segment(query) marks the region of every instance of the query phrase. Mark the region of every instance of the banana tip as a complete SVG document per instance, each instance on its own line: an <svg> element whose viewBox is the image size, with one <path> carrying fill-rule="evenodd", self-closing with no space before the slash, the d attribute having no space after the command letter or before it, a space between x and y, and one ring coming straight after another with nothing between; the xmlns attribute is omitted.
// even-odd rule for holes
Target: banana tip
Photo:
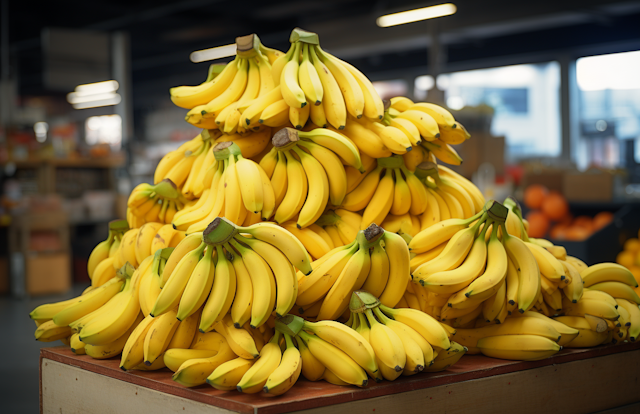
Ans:
<svg viewBox="0 0 640 414"><path fill-rule="evenodd" d="M402 368L398 365L394 368L396 372L399 372L403 370L403 368Z"/></svg>
<svg viewBox="0 0 640 414"><path fill-rule="evenodd" d="M238 386L236 387L238 392L242 392L242 387L240 386Z"/></svg>
<svg viewBox="0 0 640 414"><path fill-rule="evenodd" d="M240 329L241 327L241 325L239 323L235 322L233 323L235 324L233 324L235 328Z"/></svg>
<svg viewBox="0 0 640 414"><path fill-rule="evenodd" d="M267 393L269 392L269 390L267 386L264 386L263 389L264 392Z"/></svg>
<svg viewBox="0 0 640 414"><path fill-rule="evenodd" d="M411 146L406 148L407 152L410 152L411 151L413 147Z"/></svg>
<svg viewBox="0 0 640 414"><path fill-rule="evenodd" d="M340 127L337 129L342 130L346 127L344 125L340 125L342 126L338 126Z"/></svg>
<svg viewBox="0 0 640 414"><path fill-rule="evenodd" d="M121 366L120 369L126 372L127 370L125 367Z"/></svg>
<svg viewBox="0 0 640 414"><path fill-rule="evenodd" d="M152 364L152 362L148 361L144 361L144 364L147 366L151 366Z"/></svg>

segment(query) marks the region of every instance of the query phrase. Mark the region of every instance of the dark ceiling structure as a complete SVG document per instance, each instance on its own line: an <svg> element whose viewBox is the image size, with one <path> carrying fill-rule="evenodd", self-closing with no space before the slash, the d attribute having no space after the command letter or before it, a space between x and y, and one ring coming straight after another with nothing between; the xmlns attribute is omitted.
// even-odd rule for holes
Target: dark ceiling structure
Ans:
<svg viewBox="0 0 640 414"><path fill-rule="evenodd" d="M208 63L193 64L189 59L191 51L232 43L237 36L256 32L267 46L287 50L290 30L297 26L318 33L324 48L354 64L373 79L390 79L429 73L428 52L431 39L429 34L435 25L447 57L443 67L444 71L469 69L491 65L525 63L555 59L559 54L584 55L640 49L640 1L592 0L573 1L553 0L520 1L504 0L453 0L457 7L457 14L443 18L387 28L378 27L374 21L382 14L438 4L442 2L340 0L268 1L249 0L242 2L214 0L154 1L95 0L90 2L72 0L63 2L39 2L9 1L9 32L11 71L17 74L19 91L23 95L49 94L42 81L43 57L41 31L47 28L70 28L109 32L126 31L130 35L133 78L133 99L136 111L153 104L154 100L167 98L167 88L179 84L198 84L206 75Z"/></svg>

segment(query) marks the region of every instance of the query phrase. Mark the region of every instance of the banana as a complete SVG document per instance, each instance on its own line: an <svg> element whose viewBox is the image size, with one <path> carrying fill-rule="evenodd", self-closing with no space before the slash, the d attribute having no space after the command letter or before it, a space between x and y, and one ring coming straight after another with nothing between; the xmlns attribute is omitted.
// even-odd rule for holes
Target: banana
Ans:
<svg viewBox="0 0 640 414"><path fill-rule="evenodd" d="M158 164L154 173L154 184L157 184L167 177L168 173L182 160L190 155L202 145L203 141L202 133L191 140L183 144L177 149L166 154Z"/></svg>
<svg viewBox="0 0 640 414"><path fill-rule="evenodd" d="M607 337L607 332L597 332L592 330L590 325L584 317L574 316L560 316L555 318L556 321L579 331L579 334L570 342L565 346L569 348L576 348L593 347L602 344Z"/></svg>
<svg viewBox="0 0 640 414"><path fill-rule="evenodd" d="M309 52L311 61L316 70L321 82L323 90L323 100L322 104L328 123L335 128L341 130L345 128L347 115L347 110L341 89L336 79L332 73L320 59L314 47L310 47Z"/></svg>
<svg viewBox="0 0 640 414"><path fill-rule="evenodd" d="M423 230L414 237L409 244L409 248L411 252L416 254L423 253L451 239L458 231L466 229L470 223L480 217L477 215L467 219L452 219L444 220Z"/></svg>
<svg viewBox="0 0 640 414"><path fill-rule="evenodd" d="M421 145L433 154L440 160L445 163L453 165L461 165L462 159L454 148L450 145L438 139L434 139L433 141L424 141Z"/></svg>
<svg viewBox="0 0 640 414"><path fill-rule="evenodd" d="M201 304L200 300L205 301L199 325L199 329L202 333L208 331L225 316L231 307L236 290L236 277L234 267L232 264L233 257L230 249L225 253L219 244L216 248L216 254L217 262L214 267L211 262L207 264L206 271L211 273L210 277L212 280L210 290L205 290L209 295L203 294L197 304ZM213 249L213 246L208 247Z"/></svg>
<svg viewBox="0 0 640 414"><path fill-rule="evenodd" d="M561 261L560 262L564 268L565 274L569 276L571 281L567 285L562 288L565 295L571 302L575 303L580 300L583 294L583 282L579 272L572 264L567 261Z"/></svg>
<svg viewBox="0 0 640 414"><path fill-rule="evenodd" d="M390 260L388 255L381 243L376 243L371 253L371 270L362 288L363 290L367 291L376 297L380 297L386 287L390 277ZM401 275L405 275L401 272L397 272ZM392 288L396 288L395 284Z"/></svg>
<svg viewBox="0 0 640 414"><path fill-rule="evenodd" d="M170 89L172 102L182 108L190 109L196 106L205 104L220 95L228 88L235 76L238 70L238 66L236 60L240 60L237 57L234 61L226 65L222 72L211 81L197 86L183 86Z"/></svg>
<svg viewBox="0 0 640 414"><path fill-rule="evenodd" d="M412 150L412 143L403 131L393 126L387 126L381 123L364 121L365 127L369 129L379 136L385 147L389 149L392 153L401 155Z"/></svg>
<svg viewBox="0 0 640 414"><path fill-rule="evenodd" d="M199 310L180 322L171 339L166 349L181 348L181 349L188 348L193 341L197 330L201 312Z"/></svg>
<svg viewBox="0 0 640 414"><path fill-rule="evenodd" d="M185 254L176 265L173 271L160 292L150 314L154 316L158 316L178 306L183 293L194 270L199 267L198 271L200 274L201 268L205 265L200 263L206 244L202 243L201 235L198 237L200 242L199 246ZM166 276L168 266L171 259L180 247L180 244L173 252L165 266L163 277Z"/></svg>
<svg viewBox="0 0 640 414"><path fill-rule="evenodd" d="M456 122L454 118L449 111L437 105L429 103L422 103L417 103L410 107L409 110L415 110L426 113L432 117L437 123L439 128L456 128L457 126Z"/></svg>
<svg viewBox="0 0 640 414"><path fill-rule="evenodd" d="M580 272L587 269L589 267L583 261L575 257L569 256L568 255L566 260L570 263Z"/></svg>
<svg viewBox="0 0 640 414"><path fill-rule="evenodd" d="M553 355L558 352L561 348L557 343L547 338L535 335L498 335L479 339L477 345L483 354L492 357L504 359L529 361L543 359Z"/></svg>
<svg viewBox="0 0 640 414"><path fill-rule="evenodd" d="M226 340L222 337L218 351L213 357L207 358L198 358L185 361L173 375L172 379L185 387L193 387L205 383L208 376L212 374L214 370L224 363L238 357L234 354Z"/></svg>
<svg viewBox="0 0 640 414"><path fill-rule="evenodd" d="M312 381L316 381L321 380L326 370L325 366L316 358L315 358L306 345L300 338L296 338L296 343L300 352L302 363L301 373L307 380Z"/></svg>
<svg viewBox="0 0 640 414"><path fill-rule="evenodd" d="M316 53L325 65L331 72L340 88L345 102L348 113L355 118L361 118L364 112L365 100L363 92L358 82L354 76L338 59L322 50L319 46L315 46Z"/></svg>
<svg viewBox="0 0 640 414"><path fill-rule="evenodd" d="M412 204L411 193L408 185L401 173L400 169L394 169L393 174L395 178L395 184L394 188L393 201L391 206L390 213L396 215L402 215L407 214Z"/></svg>
<svg viewBox="0 0 640 414"><path fill-rule="evenodd" d="M152 242L150 252L151 250L154 254L157 250L169 247L174 247L177 245L176 241L180 242L178 240L184 238L184 232L179 231L174 229L171 224L166 224L159 228Z"/></svg>
<svg viewBox="0 0 640 414"><path fill-rule="evenodd" d="M500 285L505 279L507 273L508 259L506 251L504 246L497 236L498 231L496 226L495 231L492 231L487 250L487 264L485 272L471 283L465 291L465 296L478 300L486 300L498 290ZM489 222L484 225L488 227Z"/></svg>
<svg viewBox="0 0 640 414"><path fill-rule="evenodd" d="M543 319L535 317L529 317L524 315L520 317L507 318L504 323L488 325L482 328L468 329L458 329L455 336L456 341L469 348L476 348L480 339L493 336L506 335L533 335L546 338L552 341L557 342L561 340L561 334L554 326L551 319L547 318Z"/></svg>
<svg viewBox="0 0 640 414"><path fill-rule="evenodd" d="M448 144L453 145L458 145L469 139L471 135L461 123L457 122L456 128L447 128L445 127L440 129L440 139Z"/></svg>
<svg viewBox="0 0 640 414"><path fill-rule="evenodd" d="M302 49L302 62L300 63L298 76L299 78L299 84L305 95L307 102L312 106L321 107L323 96L323 87L316 69L313 65L310 59L309 48L311 47L307 44L303 44Z"/></svg>
<svg viewBox="0 0 640 414"><path fill-rule="evenodd" d="M593 291L594 290L603 292L607 293L611 296L616 299L623 299L636 304L636 305L640 305L640 298L633 288L626 284L618 282L612 281L614 282L603 282L592 285L586 289Z"/></svg>
<svg viewBox="0 0 640 414"><path fill-rule="evenodd" d="M410 107L414 105L414 103L411 99L404 97L395 97L390 99L390 108L396 109L397 110L401 112L405 111Z"/></svg>
<svg viewBox="0 0 640 414"><path fill-rule="evenodd" d="M425 368L424 372L435 372L442 371L446 369L450 366L458 362L459 360L468 350L467 348L461 345L456 342L452 341L450 349L438 352L438 353L431 366Z"/></svg>
<svg viewBox="0 0 640 414"><path fill-rule="evenodd" d="M326 295L316 319L321 320L327 319L332 320L336 319L347 310L352 291L360 289L370 270L370 258L368 249L360 249L351 257L331 288Z"/></svg>
<svg viewBox="0 0 640 414"><path fill-rule="evenodd" d="M66 326L59 326L55 324L52 320L41 323L37 328L35 332L35 339L41 342L51 342L71 336L73 333L70 327Z"/></svg>
<svg viewBox="0 0 640 414"><path fill-rule="evenodd" d="M287 183L288 187L286 194L281 203L277 208L275 214L275 219L278 223L282 223L288 221L298 214L302 208L307 197L308 185L307 175L301 162L296 159L289 151L284 151L287 161Z"/></svg>
<svg viewBox="0 0 640 414"><path fill-rule="evenodd" d="M401 118L391 118L391 119L388 125L398 129L404 133L414 148L421 143L421 137L418 129L411 121Z"/></svg>
<svg viewBox="0 0 640 414"><path fill-rule="evenodd" d="M620 305L618 309L623 308L628 312L630 325L629 330L629 338L631 342L635 342L640 334L640 309L636 303L625 299L616 299L617 303Z"/></svg>
<svg viewBox="0 0 640 414"><path fill-rule="evenodd" d="M328 123L323 105L311 105L309 109L309 116L313 124L319 127L323 128L327 128Z"/></svg>
<svg viewBox="0 0 640 414"><path fill-rule="evenodd" d="M165 352L174 334L180 323L176 318L177 309L173 309L155 318L156 319L150 326L144 339L143 347L144 363L147 366L151 366L153 362Z"/></svg>
<svg viewBox="0 0 640 414"><path fill-rule="evenodd" d="M328 181L329 193L332 205L338 206L342 204L347 192L347 178L344 167L339 158L333 151L329 150L322 146L309 141L301 141L299 145L309 150L310 154L321 164ZM313 180L313 174L308 174L309 180ZM318 171L318 175L322 178L322 174ZM309 184L313 187L312 183ZM324 185L324 180L322 184Z"/></svg>
<svg viewBox="0 0 640 414"><path fill-rule="evenodd" d="M141 264L148 257L155 253L151 251L151 246L156 234L163 225L164 224L158 223L149 222L144 224L140 229L137 235L135 243L135 254L137 262Z"/></svg>
<svg viewBox="0 0 640 414"><path fill-rule="evenodd" d="M439 127L435 120L428 114L413 109L409 109L402 112L397 115L396 119L403 119L408 121L415 125L419 132L421 137L428 141L432 141L440 137L440 132Z"/></svg>
<svg viewBox="0 0 640 414"><path fill-rule="evenodd" d="M298 289L298 284L295 270L293 266L282 252L268 243L253 239L246 238L241 240L265 260L275 275L277 287L276 315L283 316L288 313L294 305L296 300Z"/></svg>
<svg viewBox="0 0 640 414"><path fill-rule="evenodd" d="M407 357L402 340L392 329L381 323L375 318L371 310L367 309L365 314L369 323L370 327L369 341L380 364L389 369L382 369L383 376L388 380L393 380L403 373L407 360Z"/></svg>
<svg viewBox="0 0 640 414"><path fill-rule="evenodd" d="M264 324L269 317L274 306L276 294L275 287L274 276L271 270L262 257L252 250L241 245L235 240L231 240L231 244L240 254L250 276L253 288L253 300L251 310L251 318L250 325L255 328Z"/></svg>
<svg viewBox="0 0 640 414"><path fill-rule="evenodd" d="M380 181L369 203L364 211L361 226L362 230L366 229L370 224L381 224L389 213L394 202L394 183L391 169L387 169L385 175Z"/></svg>
<svg viewBox="0 0 640 414"><path fill-rule="evenodd" d="M284 99L283 99L271 104L265 108L262 112L260 116L259 123L268 126L275 127L288 124L289 119L289 115L290 107Z"/></svg>
<svg viewBox="0 0 640 414"><path fill-rule="evenodd" d="M289 107L289 122L295 129L300 130L305 126L310 116L310 105L306 105L302 108L295 108Z"/></svg>
<svg viewBox="0 0 640 414"><path fill-rule="evenodd" d="M432 347L426 339L413 329L407 325L389 318L376 307L373 311L380 321L395 332L400 338L403 343L407 357L407 365L404 374L408 375L419 372L432 363L434 358L434 352ZM422 358L416 352L415 345L420 351ZM407 366L411 366L409 372L407 372Z"/></svg>
<svg viewBox="0 0 640 414"><path fill-rule="evenodd" d="M561 322L556 319L552 319L538 312L527 311L521 314L519 313L515 313L514 316L518 316L525 317L542 319L543 320L557 330L561 335L561 339L557 342L560 346L564 346L569 343L578 336L579 333L578 330L565 324Z"/></svg>
<svg viewBox="0 0 640 414"><path fill-rule="evenodd" d="M85 344L79 340L79 335L78 333L74 333L69 339L71 351L75 353L73 354L80 355L85 355L86 353L85 349L84 349L86 344Z"/></svg>
<svg viewBox="0 0 640 414"><path fill-rule="evenodd" d="M112 299L115 295L121 291L124 285L124 281L119 278L113 278L103 285L94 289L85 295L80 296L78 301L72 304L67 306L62 310L53 316L53 322L59 326L65 326L98 309ZM32 314L38 311L37 307Z"/></svg>
<svg viewBox="0 0 640 414"><path fill-rule="evenodd" d="M316 323L305 321L303 329L312 333L337 347L344 352L369 373L375 373L378 368L375 359L376 355L371 345L356 331L341 323L327 320L320 320Z"/></svg>
<svg viewBox="0 0 640 414"><path fill-rule="evenodd" d="M344 128L341 132L351 140L358 148L361 152L361 156L363 154L373 158L382 158L389 157L393 154L385 145L380 137L373 131L365 127L362 123L349 119ZM408 154L414 151L408 152L406 153Z"/></svg>
<svg viewBox="0 0 640 414"><path fill-rule="evenodd" d="M87 267L87 271L90 279L92 277L94 272L97 266L103 261L109 257L109 252L114 239L114 235L110 230L108 239L99 243L92 251L89 257ZM345 179L346 182L346 176Z"/></svg>
<svg viewBox="0 0 640 414"><path fill-rule="evenodd" d="M588 299L583 295L582 299L576 303L563 303L563 310L566 315L571 316L583 316L587 314L610 320L617 320L620 315L615 306L609 303L596 299Z"/></svg>
<svg viewBox="0 0 640 414"><path fill-rule="evenodd" d="M315 222L325 210L329 196L329 182L327 174L322 165L317 159L298 148L293 148L295 152L299 157L308 179L308 187L315 189L307 195L306 200L300 211L297 223L298 228L303 228ZM345 187L346 185L346 175L345 177Z"/></svg>
<svg viewBox="0 0 640 414"><path fill-rule="evenodd" d="M222 320L218 322L214 325L214 329L225 337L229 345L235 354L246 359L253 359L259 357L259 352L254 338L245 328L235 328L232 321L229 316L225 316Z"/></svg>
<svg viewBox="0 0 640 414"><path fill-rule="evenodd" d="M597 283L609 281L615 281L627 284L628 285L637 288L638 284L632 274L627 268L615 263L601 263L589 267L585 270L581 270L580 274L584 282L584 287L587 288Z"/></svg>
<svg viewBox="0 0 640 414"><path fill-rule="evenodd" d="M311 264L309 256L306 251L303 244L294 236L283 228L273 223L263 222L247 227L242 227L238 229L243 233L247 233L257 239L268 243L277 248L285 254L290 262L297 268L305 274L311 273Z"/></svg>
<svg viewBox="0 0 640 414"><path fill-rule="evenodd" d="M294 235L297 239L301 241L305 248L313 259L318 259L322 257L335 247L330 237L325 230L315 224L303 229L298 229L296 225L293 221L289 221L282 224L284 228Z"/></svg>
<svg viewBox="0 0 640 414"><path fill-rule="evenodd" d="M202 247L202 233L191 233L178 243L167 260L162 273L161 287L165 287L164 286L177 266L184 256L196 249Z"/></svg>
<svg viewBox="0 0 640 414"><path fill-rule="evenodd" d="M412 277L415 282L419 282L424 286L425 281L429 275L439 272L446 271L457 268L464 261L471 249L474 243L476 232L481 223L480 221L473 226L460 230L451 237L443 251L435 258L419 267L413 272ZM421 232L413 238L408 248L412 250L412 244L421 234L429 232L432 227L426 230ZM418 252L423 252L422 247Z"/></svg>
<svg viewBox="0 0 640 414"><path fill-rule="evenodd" d="M298 82L299 64L299 57L301 49L301 43L296 43L292 45L293 52L290 56L288 61L283 68L279 80L283 98L291 108L301 108L308 104L307 103L304 92L301 88Z"/></svg>
<svg viewBox="0 0 640 414"><path fill-rule="evenodd" d="M128 278L122 291L114 296L111 300L119 304L111 311L102 313L82 327L80 336L80 340L88 345L106 345L114 341L124 334L134 323L140 313L139 296L139 282L140 272L136 271L132 276ZM126 337L122 344L123 348L126 341ZM89 355L89 349L85 350Z"/></svg>
<svg viewBox="0 0 640 414"><path fill-rule="evenodd" d="M410 272L410 255L406 243L402 237L393 233L385 232L383 241L385 244L385 248L389 261L389 277L386 285L379 299L382 304L391 307L396 306L403 294L410 280L407 276Z"/></svg>
<svg viewBox="0 0 640 414"><path fill-rule="evenodd" d="M172 349L168 349L164 354L163 359L165 366L175 373L179 369L182 364L191 359L210 358L216 355L218 352L217 350L199 349L188 349L174 348Z"/></svg>
<svg viewBox="0 0 640 414"><path fill-rule="evenodd" d="M234 299L230 311L231 318L236 328L238 328L242 326L251 319L251 313L253 298L253 287L250 275L240 255L234 254L233 257L232 263L236 277L236 290Z"/></svg>
<svg viewBox="0 0 640 414"><path fill-rule="evenodd" d="M263 388L266 393L277 395L281 395L288 391L296 382L300 375L302 367L302 360L300 351L295 346L289 335L285 335L286 349L282 355L280 363L276 369L270 374Z"/></svg>
<svg viewBox="0 0 640 414"><path fill-rule="evenodd" d="M323 365L333 373L341 380L347 383L361 387L365 387L368 382L367 376L364 370L347 354L335 346L314 335L301 331L297 337L303 341L313 356Z"/></svg>
<svg viewBox="0 0 640 414"><path fill-rule="evenodd" d="M343 209L354 212L362 210L369 206L372 199L379 185L380 180L380 176L383 171L383 166L378 166L372 171L366 175L366 176L357 187L350 192L348 192L342 204Z"/></svg>
<svg viewBox="0 0 640 414"><path fill-rule="evenodd" d="M107 359L115 356L121 353L131 333L143 319L143 315L138 311L138 315L129 328L113 341L100 345L90 344L86 344L84 348L86 355L88 355L95 359Z"/></svg>
<svg viewBox="0 0 640 414"><path fill-rule="evenodd" d="M196 111L202 115L202 119L213 119L225 108L238 100L242 95L246 88L249 75L249 64L247 59L241 59L238 63L238 68L233 80L230 85L226 88L224 92L201 107L199 106L192 109L187 115L188 116L195 111Z"/></svg>
<svg viewBox="0 0 640 414"><path fill-rule="evenodd" d="M538 266L534 256L524 243L519 239L513 236L509 236L503 224L502 228L503 242L508 256L518 271L519 276L517 301L519 312L522 313L528 310L533 306L538 295L541 290L541 277Z"/></svg>
<svg viewBox="0 0 640 414"><path fill-rule="evenodd" d="M238 176L243 178L239 180L242 195L242 199L247 210L256 213L260 212L263 207L264 196L262 183L262 179L259 165L249 159L239 156L236 165L236 169Z"/></svg>
<svg viewBox="0 0 640 414"><path fill-rule="evenodd" d="M451 347L451 343L449 339L447 331L443 327L438 321L429 315L418 310L410 309L395 309L389 308L380 304L380 310L386 315L398 322L406 324L420 334L430 344L441 349L446 350Z"/></svg>
<svg viewBox="0 0 640 414"><path fill-rule="evenodd" d="M262 113L268 106L277 102L283 99L282 92L279 84L270 91L249 102L239 105L237 109L242 113L240 124L247 128L251 128L258 125Z"/></svg>
<svg viewBox="0 0 640 414"><path fill-rule="evenodd" d="M281 362L282 356L282 352L278 343L280 334L276 334L270 342L264 346L260 354L260 358L247 370L238 383L236 389L241 392L250 394L257 393L262 391L270 375L277 369Z"/></svg>
<svg viewBox="0 0 640 414"><path fill-rule="evenodd" d="M525 244L533 254L538 264L541 273L549 280L557 283L565 279L565 274L564 269L559 261L546 249L533 243L525 242Z"/></svg>
<svg viewBox="0 0 640 414"><path fill-rule="evenodd" d="M484 272L487 255L487 246L485 240L485 236L488 226L485 226L481 232L475 239L469 253L461 265L453 269L436 272L428 274L425 278L417 280L426 289L432 292L444 294L452 294L465 288L479 276Z"/></svg>
<svg viewBox="0 0 640 414"><path fill-rule="evenodd" d="M213 387L222 391L227 391L236 390L239 382L246 373L254 364L257 360L248 360L240 357L226 362L218 366L207 378L206 382Z"/></svg>
<svg viewBox="0 0 640 414"><path fill-rule="evenodd" d="M213 246L207 246L203 257L197 264L188 280L182 295L181 295L177 312L176 317L179 321L183 321L198 310L204 303L212 289L215 272L214 258L213 254L214 250Z"/></svg>

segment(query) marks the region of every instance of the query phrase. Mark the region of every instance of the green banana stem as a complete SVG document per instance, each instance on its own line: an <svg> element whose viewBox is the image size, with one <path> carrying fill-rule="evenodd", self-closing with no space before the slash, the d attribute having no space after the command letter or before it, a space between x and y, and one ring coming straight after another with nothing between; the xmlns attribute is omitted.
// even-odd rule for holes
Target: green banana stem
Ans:
<svg viewBox="0 0 640 414"><path fill-rule="evenodd" d="M232 240L239 232L237 226L226 218L216 217L203 232L203 241L208 245L222 245Z"/></svg>
<svg viewBox="0 0 640 414"><path fill-rule="evenodd" d="M316 33L303 30L304 29L296 28L292 31L289 39L290 43L301 42L314 45L319 45L319 37Z"/></svg>
<svg viewBox="0 0 640 414"><path fill-rule="evenodd" d="M133 274L136 271L135 267L128 262L126 262L116 273L119 278L124 279L130 279Z"/></svg>
<svg viewBox="0 0 640 414"><path fill-rule="evenodd" d="M353 313L362 313L369 309L377 307L381 305L379 299L374 296L370 293L364 290L358 290L353 292L350 299L349 308Z"/></svg>
<svg viewBox="0 0 640 414"><path fill-rule="evenodd" d="M275 327L276 331L282 333L286 335L295 336L299 334L307 323L304 319L298 316L290 314L288 314L276 319L275 323Z"/></svg>

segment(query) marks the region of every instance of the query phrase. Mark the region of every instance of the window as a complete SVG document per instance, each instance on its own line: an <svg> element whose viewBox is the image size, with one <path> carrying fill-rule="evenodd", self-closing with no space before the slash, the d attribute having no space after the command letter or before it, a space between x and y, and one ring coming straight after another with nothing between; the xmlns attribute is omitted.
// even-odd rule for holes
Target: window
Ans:
<svg viewBox="0 0 640 414"><path fill-rule="evenodd" d="M122 136L122 121L120 115L114 114L115 115L93 116L86 119L85 126L85 139L88 145L92 145L104 143L110 145L113 150L119 150L121 146Z"/></svg>
<svg viewBox="0 0 640 414"><path fill-rule="evenodd" d="M407 82L403 80L390 80L386 81L380 81L372 82L374 87L382 99L389 99L393 97L400 96L406 96L408 91Z"/></svg>
<svg viewBox="0 0 640 414"><path fill-rule="evenodd" d="M620 163L620 140L636 140L636 160L640 162L640 51L586 57L576 61L576 77L578 86L579 106L579 139L577 147L577 163L582 167L594 164L606 167L617 167Z"/></svg>
<svg viewBox="0 0 640 414"><path fill-rule="evenodd" d="M470 106L488 105L493 108L494 112L491 128L492 135L506 137L508 157L519 158L535 156L559 156L561 149L561 125L559 95L560 70L558 62L540 64L530 64L457 72L438 76L436 80L438 88L445 91L446 105L454 111Z"/></svg>

